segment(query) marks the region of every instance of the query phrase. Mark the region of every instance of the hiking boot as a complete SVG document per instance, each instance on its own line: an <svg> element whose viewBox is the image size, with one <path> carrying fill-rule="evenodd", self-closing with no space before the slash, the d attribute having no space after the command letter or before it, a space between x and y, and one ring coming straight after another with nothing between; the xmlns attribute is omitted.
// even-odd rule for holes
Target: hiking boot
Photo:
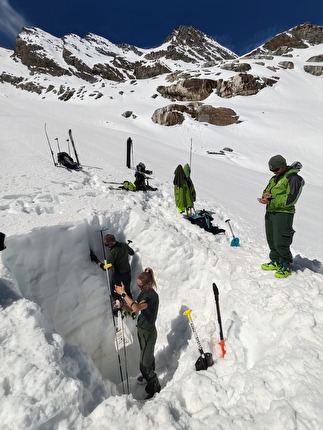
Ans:
<svg viewBox="0 0 323 430"><path fill-rule="evenodd" d="M161 391L161 387L157 376L156 373L152 378L147 381L147 385L145 389L147 395L145 399L145 400L149 399L153 397L155 393L159 393Z"/></svg>
<svg viewBox="0 0 323 430"><path fill-rule="evenodd" d="M275 276L277 278L285 278L291 275L291 271L290 264L288 263L283 263L280 268L276 271Z"/></svg>
<svg viewBox="0 0 323 430"><path fill-rule="evenodd" d="M274 261L270 261L269 263L263 263L261 266L262 270L270 271L273 270L279 270L280 268L280 267L279 263Z"/></svg>

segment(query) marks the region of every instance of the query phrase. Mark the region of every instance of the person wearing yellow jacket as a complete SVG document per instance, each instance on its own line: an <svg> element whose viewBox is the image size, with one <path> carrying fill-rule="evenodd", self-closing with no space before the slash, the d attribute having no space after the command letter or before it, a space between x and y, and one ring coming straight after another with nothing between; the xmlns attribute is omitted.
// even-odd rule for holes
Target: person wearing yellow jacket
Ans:
<svg viewBox="0 0 323 430"><path fill-rule="evenodd" d="M302 166L298 161L288 166L284 157L280 155L275 155L269 159L269 168L274 174L263 192L262 197L258 199L259 202L266 205L265 224L266 238L270 250L269 254L270 262L261 265L262 270L276 270L275 277L280 278L285 278L291 274L291 265L293 258L290 249L295 231L293 229L293 221L295 210L295 205L301 193L305 182L302 177L297 174Z"/></svg>

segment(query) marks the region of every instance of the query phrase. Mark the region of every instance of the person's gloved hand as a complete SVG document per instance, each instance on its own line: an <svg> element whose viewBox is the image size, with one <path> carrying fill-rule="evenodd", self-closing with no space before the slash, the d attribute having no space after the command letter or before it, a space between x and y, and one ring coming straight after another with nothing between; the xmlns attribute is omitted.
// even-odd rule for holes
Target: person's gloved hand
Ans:
<svg viewBox="0 0 323 430"><path fill-rule="evenodd" d="M90 257L91 261L96 263L96 264L100 263L100 261L97 257L93 252L94 251L90 250Z"/></svg>
<svg viewBox="0 0 323 430"><path fill-rule="evenodd" d="M101 263L100 266L101 269L105 271L111 268L112 266L112 264L110 263L105 264Z"/></svg>

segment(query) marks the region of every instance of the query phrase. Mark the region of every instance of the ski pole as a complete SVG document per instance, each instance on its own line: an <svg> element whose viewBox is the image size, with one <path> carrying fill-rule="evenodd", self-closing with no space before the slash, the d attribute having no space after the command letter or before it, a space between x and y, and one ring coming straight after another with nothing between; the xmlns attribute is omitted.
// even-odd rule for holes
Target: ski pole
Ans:
<svg viewBox="0 0 323 430"><path fill-rule="evenodd" d="M223 359L226 353L225 346L225 344L223 334L221 316L220 312L219 299L219 292L217 287L215 283L213 283L213 290L215 298L217 312L219 327L220 335L220 339L219 344L221 348L221 356Z"/></svg>
<svg viewBox="0 0 323 430"><path fill-rule="evenodd" d="M68 147L68 152L70 156L71 154L70 147L70 143L69 139L66 139Z"/></svg>
<svg viewBox="0 0 323 430"><path fill-rule="evenodd" d="M116 341L117 339L117 328L113 314L113 301L110 283L108 268L105 272L106 274L107 285L109 293L111 309L115 335ZM118 359L119 369L123 393L125 393L125 391L121 361L120 352L117 346L117 357ZM106 265L107 264L105 248L104 249L103 235L103 231L107 230L109 229L105 228L100 230L102 248L104 259L104 265ZM118 341L117 344L118 346Z"/></svg>
<svg viewBox="0 0 323 430"><path fill-rule="evenodd" d="M214 363L213 358L211 353L204 353L204 352L197 334L191 315L192 309L188 309L182 313L184 314L182 315L186 315L188 319L191 329L195 337L198 347L198 349L201 355L200 356L196 362L195 367L197 371L202 370L206 370L210 365L211 367Z"/></svg>
<svg viewBox="0 0 323 430"><path fill-rule="evenodd" d="M57 166L57 163L55 161L54 155L50 142L49 137L47 131L47 126L45 122L44 127L47 140L50 150L54 165Z"/></svg>
<svg viewBox="0 0 323 430"><path fill-rule="evenodd" d="M58 150L58 152L61 152L59 142L57 136L55 139L57 144Z"/></svg>

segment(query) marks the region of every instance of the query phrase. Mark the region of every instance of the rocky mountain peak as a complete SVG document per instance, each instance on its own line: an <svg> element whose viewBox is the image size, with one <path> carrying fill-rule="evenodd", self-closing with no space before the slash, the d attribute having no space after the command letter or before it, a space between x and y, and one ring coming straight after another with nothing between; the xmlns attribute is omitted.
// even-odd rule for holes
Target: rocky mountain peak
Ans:
<svg viewBox="0 0 323 430"><path fill-rule="evenodd" d="M323 27L321 26L315 25L309 22L304 23L292 28L285 32L280 33L273 37L260 47L248 54L248 57L254 57L258 55L266 55L270 54L275 55L286 55L294 49L305 49L309 46L317 45L323 43Z"/></svg>
<svg viewBox="0 0 323 430"><path fill-rule="evenodd" d="M217 62L225 60L237 58L236 54L222 46L211 37L200 31L190 26L179 26L173 30L171 34L165 39L164 44L168 44L168 56L172 53L174 59L181 59L187 62L197 62L202 60L205 62L209 62L213 61ZM174 56L175 52L179 55Z"/></svg>

